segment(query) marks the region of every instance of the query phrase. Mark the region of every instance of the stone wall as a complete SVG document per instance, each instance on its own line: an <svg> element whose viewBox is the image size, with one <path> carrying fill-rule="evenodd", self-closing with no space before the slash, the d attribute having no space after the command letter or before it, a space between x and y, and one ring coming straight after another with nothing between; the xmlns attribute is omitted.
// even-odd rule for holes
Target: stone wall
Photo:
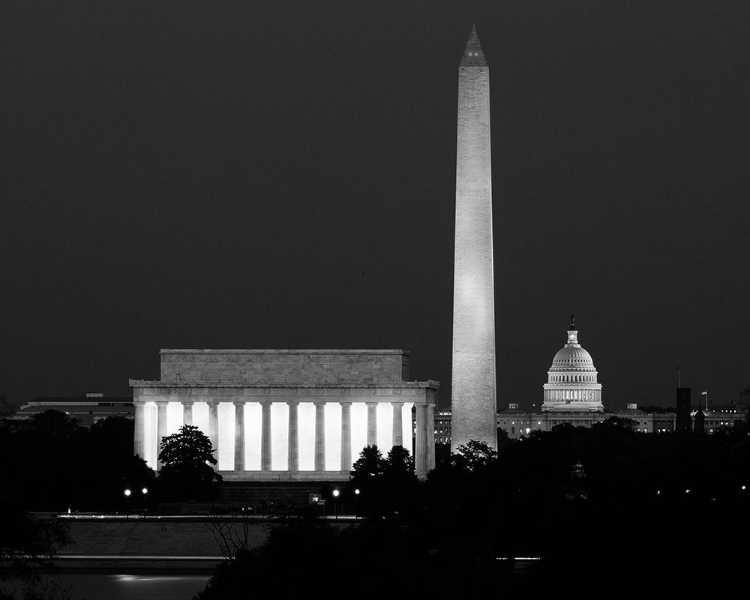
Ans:
<svg viewBox="0 0 750 600"><path fill-rule="evenodd" d="M162 349L161 354L161 382L226 382L261 383L268 385L279 385L303 382L308 384L323 383L339 384L344 383L384 384L409 380L409 352L402 350L270 350Z"/></svg>

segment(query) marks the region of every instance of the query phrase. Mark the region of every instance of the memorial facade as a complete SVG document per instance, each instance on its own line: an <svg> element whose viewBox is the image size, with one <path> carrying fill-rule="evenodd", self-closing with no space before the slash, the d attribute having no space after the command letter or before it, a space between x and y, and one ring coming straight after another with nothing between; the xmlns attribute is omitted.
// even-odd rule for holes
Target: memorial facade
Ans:
<svg viewBox="0 0 750 600"><path fill-rule="evenodd" d="M135 410L134 453L144 458L149 466L159 469L158 456L161 439L177 431L184 424L195 425L212 440L219 471L225 480L289 481L329 481L346 480L358 455L366 445L377 445L384 454L397 444L406 447L414 457L417 476L424 477L434 466L434 416L439 384L435 381L409 381L409 352L401 350L326 350L166 349L161 350L161 379L157 381L130 380Z"/></svg>

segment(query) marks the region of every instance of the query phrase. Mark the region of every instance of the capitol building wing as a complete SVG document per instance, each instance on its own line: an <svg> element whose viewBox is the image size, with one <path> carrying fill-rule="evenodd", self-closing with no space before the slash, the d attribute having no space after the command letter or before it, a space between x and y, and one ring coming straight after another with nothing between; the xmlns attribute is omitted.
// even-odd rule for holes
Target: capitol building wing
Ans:
<svg viewBox="0 0 750 600"><path fill-rule="evenodd" d="M564 347L558 351L553 360L552 365L548 372L548 381L544 386L544 398L541 410L545 412L604 412L601 395L601 385L597 381L597 373L591 356L578 342L578 332L575 326L575 321L571 317L571 324L567 334L568 338Z"/></svg>

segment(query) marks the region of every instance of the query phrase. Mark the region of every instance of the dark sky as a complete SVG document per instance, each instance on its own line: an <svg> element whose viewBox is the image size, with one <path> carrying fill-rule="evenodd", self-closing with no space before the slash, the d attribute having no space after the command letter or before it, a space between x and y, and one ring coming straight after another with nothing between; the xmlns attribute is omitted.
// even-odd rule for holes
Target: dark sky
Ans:
<svg viewBox="0 0 750 600"><path fill-rule="evenodd" d="M488 59L491 73L498 404L539 405L551 358L564 343L570 314L575 312L581 344L594 356L606 408L674 403L678 367L695 400L705 388L712 402L734 401L750 382L748 283L750 48L750 2L612 0L447 2L442 1L92 2L6 0L0 4L0 272L3 324L0 330L0 390L16 405L37 396L95 393L129 395L128 379L158 379L160 348L401 348L411 350L413 379L441 381L440 404L450 402L451 329L457 69L473 21Z"/></svg>

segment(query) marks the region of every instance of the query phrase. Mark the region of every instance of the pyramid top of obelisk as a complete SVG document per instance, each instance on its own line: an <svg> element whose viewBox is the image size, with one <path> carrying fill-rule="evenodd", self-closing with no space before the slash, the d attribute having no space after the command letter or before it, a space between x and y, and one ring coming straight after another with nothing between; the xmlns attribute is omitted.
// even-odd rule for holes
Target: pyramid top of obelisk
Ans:
<svg viewBox="0 0 750 600"><path fill-rule="evenodd" d="M487 63L476 29L475 25L472 25L472 29L464 51L460 66L461 67L488 67Z"/></svg>

